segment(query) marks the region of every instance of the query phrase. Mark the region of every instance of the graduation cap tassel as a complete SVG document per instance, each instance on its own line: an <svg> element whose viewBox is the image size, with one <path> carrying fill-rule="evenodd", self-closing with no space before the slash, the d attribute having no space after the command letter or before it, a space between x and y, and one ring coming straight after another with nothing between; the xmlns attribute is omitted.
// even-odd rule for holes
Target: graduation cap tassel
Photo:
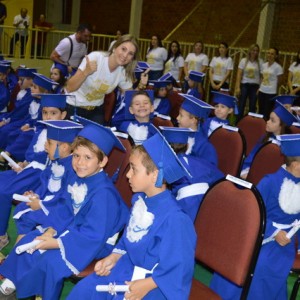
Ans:
<svg viewBox="0 0 300 300"><path fill-rule="evenodd" d="M162 186L163 182L164 175L163 170L163 164L164 163L160 162L158 164L158 174L157 179L155 185L155 187L159 187L158 188Z"/></svg>

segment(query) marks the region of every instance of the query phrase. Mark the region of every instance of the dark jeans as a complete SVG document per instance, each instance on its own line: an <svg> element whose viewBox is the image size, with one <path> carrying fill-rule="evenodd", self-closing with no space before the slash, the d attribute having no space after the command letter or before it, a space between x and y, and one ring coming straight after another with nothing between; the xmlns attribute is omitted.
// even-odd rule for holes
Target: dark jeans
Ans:
<svg viewBox="0 0 300 300"><path fill-rule="evenodd" d="M14 53L15 48L15 44L19 41L20 41L20 50L21 57L24 57L25 48L28 38L28 36L23 36L16 32L11 39L10 44L10 55L12 56Z"/></svg>
<svg viewBox="0 0 300 300"><path fill-rule="evenodd" d="M83 108L77 107L67 104L67 117L68 119L75 114L75 109L76 111L76 115L77 115L95 122L103 125L104 123L104 105L95 107L93 110L87 110Z"/></svg>
<svg viewBox="0 0 300 300"><path fill-rule="evenodd" d="M238 118L241 119L244 115L244 111L246 106L247 100L248 98L249 100L249 112L253 112L254 113L256 112L257 96L257 91L260 85L256 84L244 83L246 84L241 84L241 94L239 100L239 105L238 110L239 108L239 114Z"/></svg>
<svg viewBox="0 0 300 300"><path fill-rule="evenodd" d="M259 113L260 114L262 114L266 120L269 119L270 114L274 107L274 102L273 98L277 95L275 94L266 94L262 92L259 91L258 95Z"/></svg>
<svg viewBox="0 0 300 300"><path fill-rule="evenodd" d="M149 71L148 75L148 79L151 80L156 80L160 78L163 74L163 70L158 70L160 71Z"/></svg>

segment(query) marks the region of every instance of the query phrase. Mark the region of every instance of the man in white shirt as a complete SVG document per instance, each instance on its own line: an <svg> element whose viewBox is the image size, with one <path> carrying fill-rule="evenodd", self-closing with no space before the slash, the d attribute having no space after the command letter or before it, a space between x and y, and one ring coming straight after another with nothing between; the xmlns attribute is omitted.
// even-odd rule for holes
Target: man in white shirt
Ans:
<svg viewBox="0 0 300 300"><path fill-rule="evenodd" d="M51 52L50 58L53 62L57 62L68 66L68 70L70 74L76 71L82 60L87 53L87 43L91 37L91 31L90 25L86 24L80 24L77 29L76 33L73 34L61 40L54 50Z"/></svg>
<svg viewBox="0 0 300 300"><path fill-rule="evenodd" d="M21 58L25 57L24 56L25 47L27 43L28 37L28 28L30 24L30 17L27 15L28 11L26 8L21 8L20 14L14 17L13 26L17 27L16 28L16 32L12 37L10 43L10 56L13 56L15 45L19 40L20 42L20 50Z"/></svg>

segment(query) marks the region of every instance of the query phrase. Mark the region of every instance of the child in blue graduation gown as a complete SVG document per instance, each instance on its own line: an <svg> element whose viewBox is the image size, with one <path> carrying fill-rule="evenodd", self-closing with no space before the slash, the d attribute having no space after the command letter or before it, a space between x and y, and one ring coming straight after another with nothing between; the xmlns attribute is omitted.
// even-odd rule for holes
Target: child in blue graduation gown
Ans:
<svg viewBox="0 0 300 300"><path fill-rule="evenodd" d="M123 299L129 297L129 292L120 293L116 296L110 295L106 292L96 292L96 285L106 285L113 282L119 285L128 285L131 297L135 299L154 300L166 299L179 300L188 300L194 266L194 253L196 237L192 222L188 216L182 212L170 192L166 188L166 183L171 183L188 174L164 138L158 133L134 149L130 158L130 169L127 174L132 190L137 193L133 197L132 202L133 206L130 218L120 240L110 255L97 263L95 267L95 273L85 278L76 285L67 299Z"/></svg>
<svg viewBox="0 0 300 300"><path fill-rule="evenodd" d="M206 119L203 124L202 127L204 134L208 136L209 137L212 133L215 130L223 125L227 125L229 124L229 120L228 119L229 115L233 113L238 114L237 107L236 98L232 96L225 94L213 91L211 93L213 96L213 101L215 109L214 110L214 116Z"/></svg>
<svg viewBox="0 0 300 300"><path fill-rule="evenodd" d="M287 278L294 261L296 249L295 245L296 239L296 235L288 237L287 234L291 229L299 229L300 207L299 197L300 175L300 134L290 134L288 135L281 135L277 137L281 143L281 150L286 158L286 164L280 167L278 171L272 174L266 175L259 183L257 187L262 197L266 207L266 230L262 247L259 256L252 281L247 299L249 300L266 299L278 299L283 300L288 299L287 284ZM223 278L219 275L215 274L212 279L211 286L223 299L240 299L241 289Z"/></svg>
<svg viewBox="0 0 300 300"><path fill-rule="evenodd" d="M188 81L188 89L186 92L186 94L193 96L198 99L202 99L203 96L201 92L203 91L202 84L205 74L201 72L195 71L191 71L189 72Z"/></svg>
<svg viewBox="0 0 300 300"><path fill-rule="evenodd" d="M154 115L162 115L169 116L170 111L171 109L171 105L170 101L167 97L168 93L167 87L170 83L171 85L171 80L155 80L157 81L152 81L153 84L155 89L154 94L155 98L153 103L154 107Z"/></svg>
<svg viewBox="0 0 300 300"><path fill-rule="evenodd" d="M49 162L45 147L47 132L45 125L39 124L36 129L34 136L26 152L26 160L19 163L19 169L11 170L0 173L0 202L1 206L0 215L0 240L1 248L8 244L8 238L6 232L12 204L12 195L15 193L22 194L27 191L33 189L33 190L39 186L39 179L41 172L45 169ZM43 118L44 120L55 119L57 120L65 118L66 114L65 108L66 104L66 95L52 95L44 94L42 96L41 103Z"/></svg>
<svg viewBox="0 0 300 300"><path fill-rule="evenodd" d="M66 189L68 178L74 174L74 171L72 167L71 144L79 131L83 126L79 124L68 120L64 120L60 121L39 121L47 126L47 140L45 148L52 163L41 173L39 185L37 189L25 192L24 195L30 197L31 202L27 203L21 203L15 207L14 218L19 236L18 241L22 235L26 234L32 230L37 226L43 224L43 220L48 216L49 210L48 206L54 206L55 200L59 198L58 194L62 192Z"/></svg>
<svg viewBox="0 0 300 300"><path fill-rule="evenodd" d="M125 116L127 120L121 123L121 124L118 128L118 130L128 133L132 138L136 145L140 144L148 138L155 134L156 130L152 124L151 120L151 116L154 110L153 103L153 91L141 91L137 92L132 90L130 91L125 91Z"/></svg>
<svg viewBox="0 0 300 300"><path fill-rule="evenodd" d="M194 136L195 132L188 128L166 127L159 127L163 135L176 153L179 159L192 176L185 176L171 184L171 190L178 203L185 213L189 215L194 223L200 205L204 195L211 185L218 180L224 177L224 175L217 167L203 159L190 154L190 149L188 149L188 140Z"/></svg>
<svg viewBox="0 0 300 300"><path fill-rule="evenodd" d="M269 141L274 142L278 144L278 142L275 137L282 134L290 133L289 127L293 124L292 123L297 121L295 116L288 111L282 104L276 101L276 105L275 109L271 112L270 117L266 124L266 133L253 148L249 154L246 158L243 163L241 174L241 178L246 179L253 160L255 155L263 144Z"/></svg>
<svg viewBox="0 0 300 300"><path fill-rule="evenodd" d="M180 94L185 98L180 108L179 113L177 119L179 127L190 128L196 132L195 137L189 140L189 144L191 148L191 154L206 160L216 166L218 161L216 151L214 147L208 140L206 135L204 135L202 128L202 120L208 117L209 114L213 108L212 106L192 96L184 94Z"/></svg>
<svg viewBox="0 0 300 300"><path fill-rule="evenodd" d="M6 82L7 77L7 73L10 67L9 65L4 64L0 64L0 115L6 112L7 112L10 98L10 91L8 86Z"/></svg>
<svg viewBox="0 0 300 300"><path fill-rule="evenodd" d="M73 144L73 152L72 165L76 175L69 178L68 186L55 208L51 209L43 228L31 232L21 239L0 268L0 273L6 278L0 287L3 293L13 292L11 287L16 286L18 297L22 298L34 295L40 295L45 299L59 299L60 292L63 285L64 278L68 277L74 273L77 274L85 268L93 259L102 257L108 254L111 250L117 235L122 229L128 216L128 208L103 169L109 159L107 157L113 146L124 148L120 142L109 129L99 125L90 124L85 126L78 135ZM29 253L16 254L16 246L30 242L35 239L42 241ZM41 252L38 250L47 250ZM9 288L5 290L8 284Z"/></svg>

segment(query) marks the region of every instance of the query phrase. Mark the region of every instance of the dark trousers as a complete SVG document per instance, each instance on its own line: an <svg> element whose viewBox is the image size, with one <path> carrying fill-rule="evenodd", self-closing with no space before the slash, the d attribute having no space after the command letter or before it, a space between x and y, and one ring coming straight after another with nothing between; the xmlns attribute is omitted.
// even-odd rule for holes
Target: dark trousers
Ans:
<svg viewBox="0 0 300 300"><path fill-rule="evenodd" d="M262 114L266 120L269 119L270 114L274 107L274 102L276 102L272 99L277 95L275 94L266 94L262 92L259 91L258 95L259 113L260 114Z"/></svg>
<svg viewBox="0 0 300 300"><path fill-rule="evenodd" d="M253 112L254 113L256 112L257 96L257 91L260 85L256 84L244 83L246 84L241 84L241 94L239 100L239 107L238 105L239 113L239 119L240 119L244 116L245 106L246 108L247 99L249 99L249 112Z"/></svg>
<svg viewBox="0 0 300 300"><path fill-rule="evenodd" d="M11 39L10 44L10 55L12 56L14 53L15 48L15 44L19 41L20 41L21 57L24 57L25 48L28 38L28 36L23 36L16 32Z"/></svg>
<svg viewBox="0 0 300 300"><path fill-rule="evenodd" d="M77 107L67 104L66 110L67 112L67 118L70 119L70 117L75 115L75 114L82 117L100 124L104 125L104 105L98 106L96 107L92 110L87 110L83 108Z"/></svg>

